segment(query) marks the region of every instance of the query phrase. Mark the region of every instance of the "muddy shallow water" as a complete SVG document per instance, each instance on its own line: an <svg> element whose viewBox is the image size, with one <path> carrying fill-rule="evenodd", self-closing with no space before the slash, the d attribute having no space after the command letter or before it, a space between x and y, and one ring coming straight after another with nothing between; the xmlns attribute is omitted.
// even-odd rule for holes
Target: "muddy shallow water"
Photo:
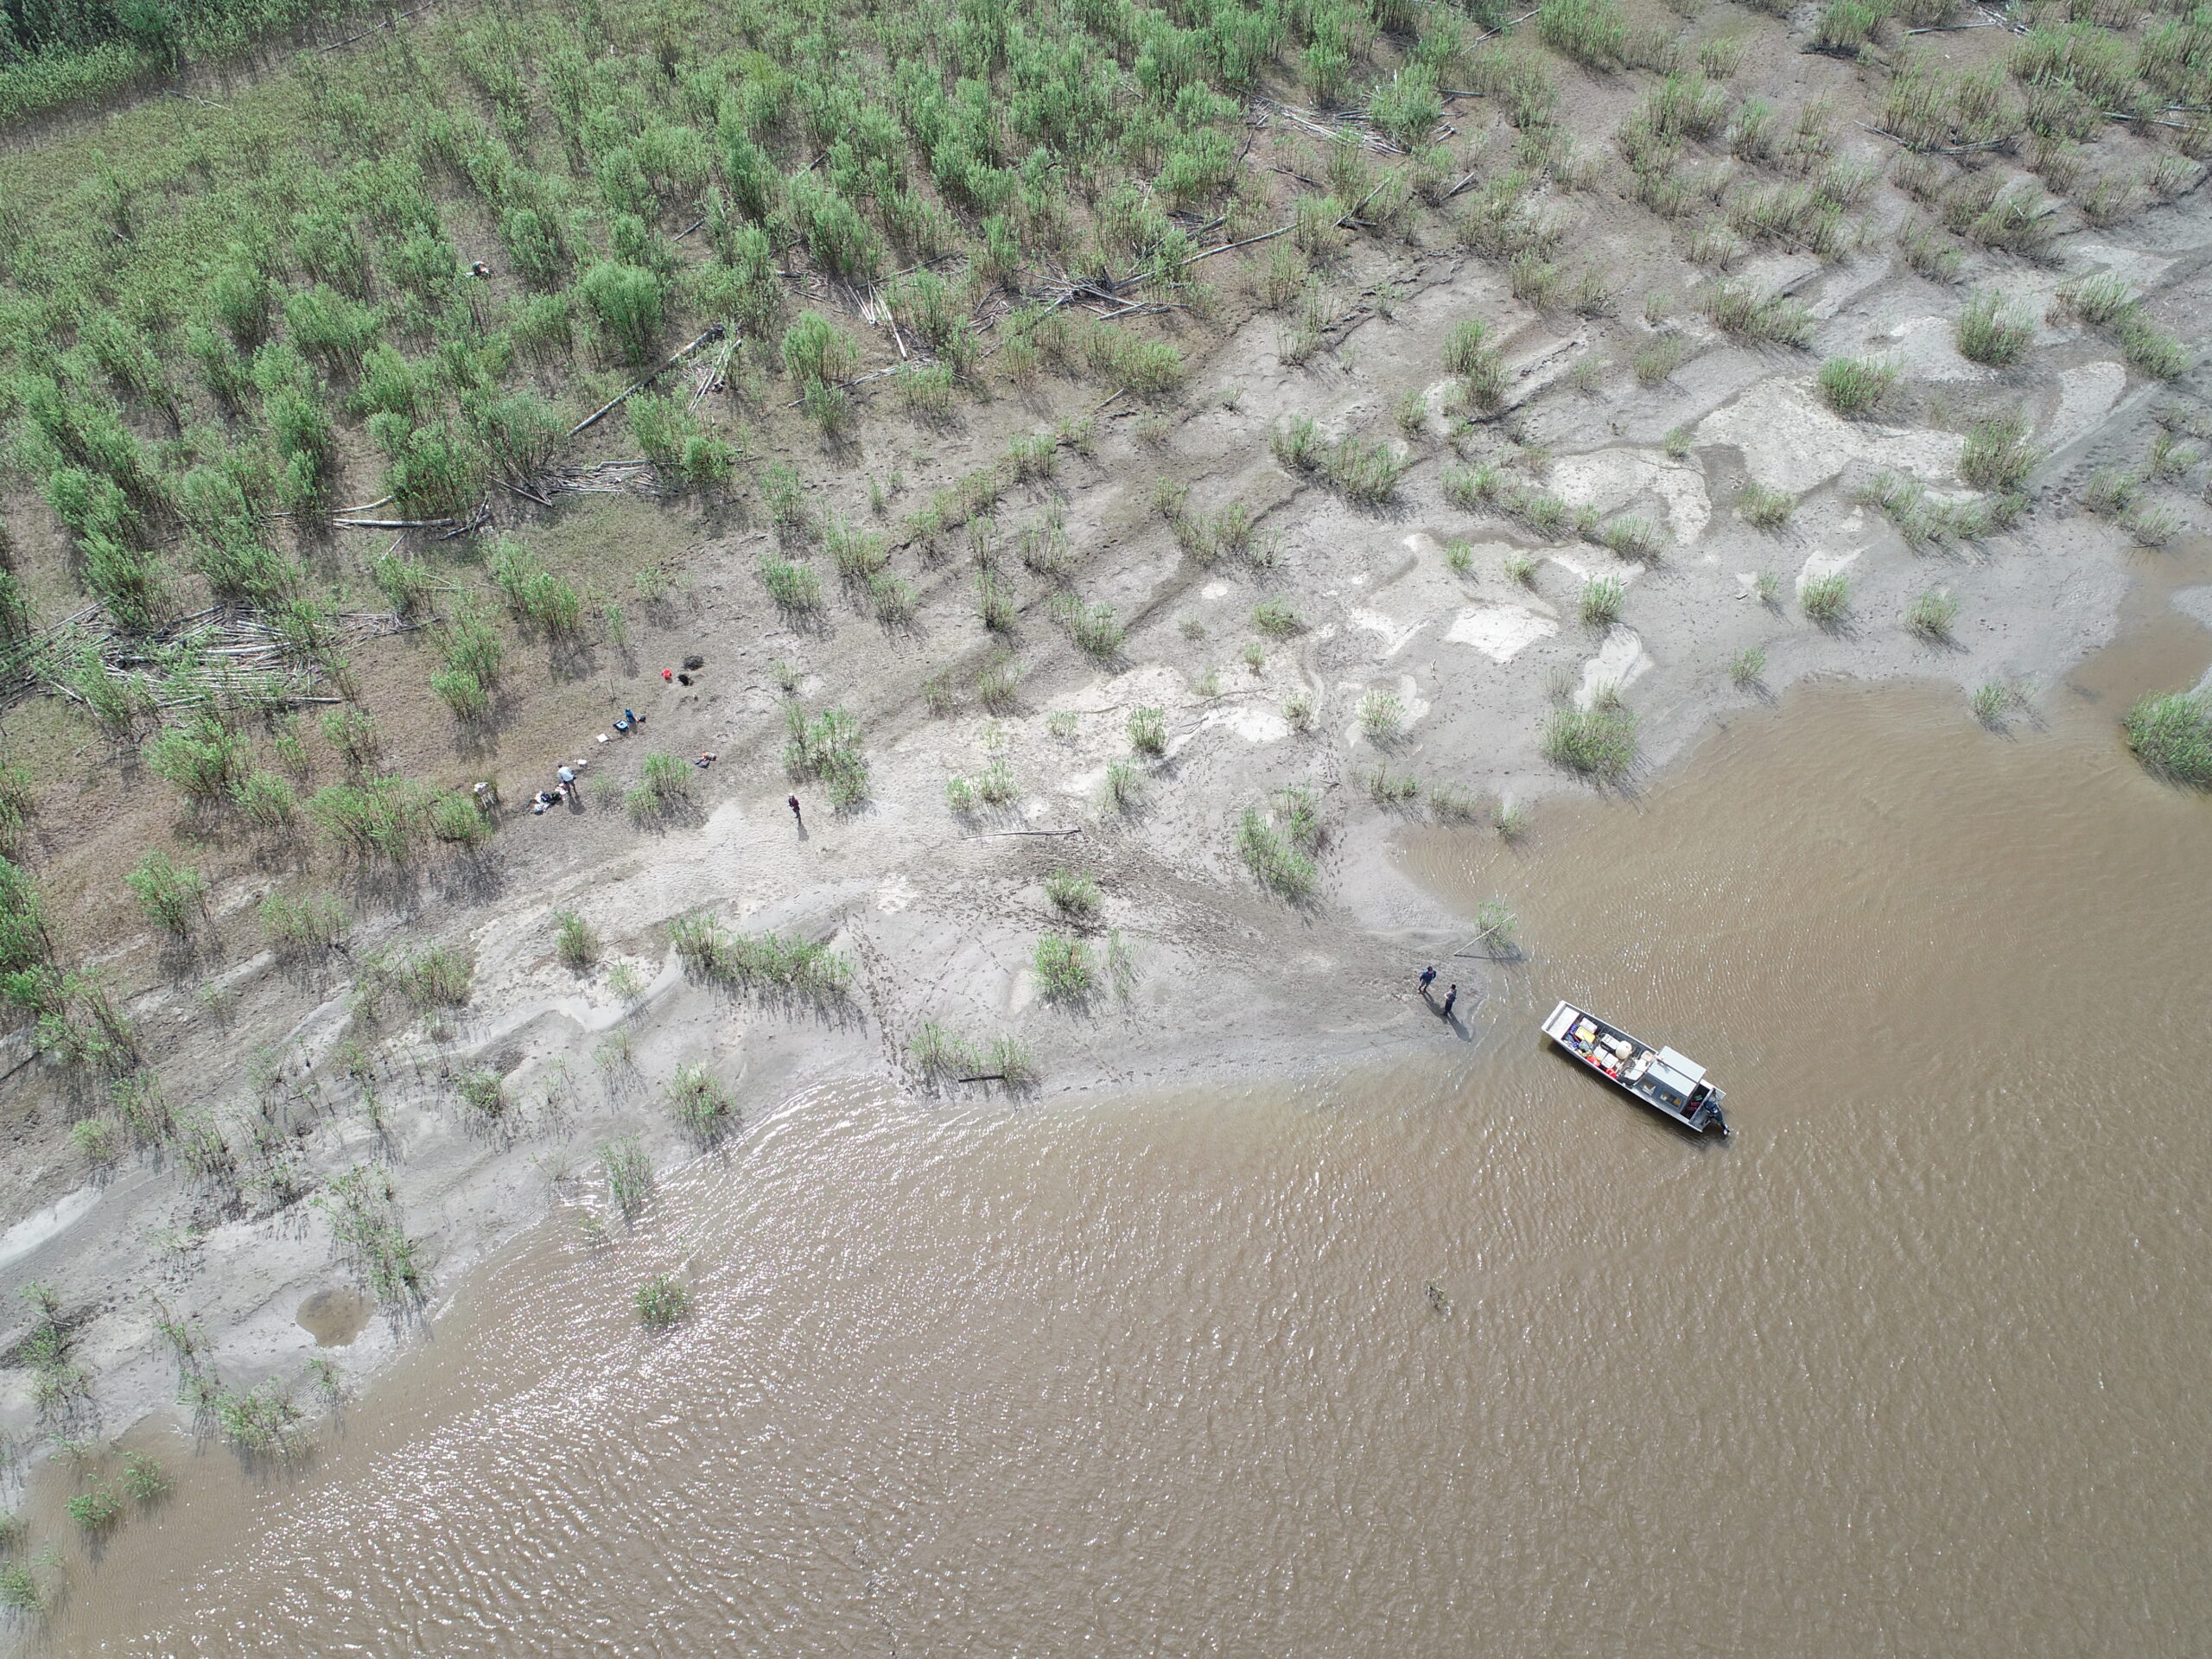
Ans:
<svg viewBox="0 0 2212 1659"><path fill-rule="evenodd" d="M2203 634L2171 619L2044 697L2048 726L1984 734L1950 690L1817 688L1745 718L1643 798L1553 812L1519 852L1478 836L1416 835L1409 866L1465 905L1503 893L1517 908L1529 956L1426 1058L1381 1072L1203 1095L969 1111L849 1088L793 1098L671 1182L636 1235L596 1248L566 1222L543 1227L487 1266L302 1474L245 1474L217 1451L191 1460L178 1496L76 1569L52 1645L60 1652L1015 1654L2162 1653L2197 1652L2212 1611L2201 1372L2212 1345L2211 1147L2200 1122L2212 972L2212 804L2151 783L2112 738L2126 696L2202 666ZM1728 1089L1732 1142L1698 1141L1586 1080L1535 1040L1535 1020L1563 994L1694 1055ZM665 1336L639 1330L630 1293L664 1268L690 1278L697 1317Z"/></svg>

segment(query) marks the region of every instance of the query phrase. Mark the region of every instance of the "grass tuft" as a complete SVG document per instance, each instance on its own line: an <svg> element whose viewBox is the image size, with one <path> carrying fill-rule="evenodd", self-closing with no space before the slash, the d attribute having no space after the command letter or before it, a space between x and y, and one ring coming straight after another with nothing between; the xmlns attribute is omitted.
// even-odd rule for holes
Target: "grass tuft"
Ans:
<svg viewBox="0 0 2212 1659"><path fill-rule="evenodd" d="M2212 790L2212 696L2201 692L2152 694L2139 700L2128 711L2124 722L2126 744L2145 767L2160 777L2199 790Z"/></svg>
<svg viewBox="0 0 2212 1659"><path fill-rule="evenodd" d="M1848 614L1850 594L1848 579L1842 572L1834 572L1807 578L1800 591L1800 604L1806 616L1820 626L1831 629L1840 626Z"/></svg>

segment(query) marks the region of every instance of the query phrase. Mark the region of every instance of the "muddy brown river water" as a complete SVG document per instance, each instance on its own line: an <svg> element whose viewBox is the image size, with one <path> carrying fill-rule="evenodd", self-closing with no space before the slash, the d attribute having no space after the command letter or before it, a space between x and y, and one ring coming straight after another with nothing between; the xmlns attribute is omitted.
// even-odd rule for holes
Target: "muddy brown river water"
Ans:
<svg viewBox="0 0 2212 1659"><path fill-rule="evenodd" d="M1431 832L1408 847L1410 867L1466 906L1503 892L1518 909L1529 955L1433 1053L1382 1071L1179 1096L952 1110L855 1088L791 1099L671 1182L636 1235L601 1249L549 1224L474 1275L424 1344L368 1393L304 1473L248 1475L211 1449L168 1504L78 1568L50 1644L57 1652L700 1655L2201 1655L2212 1626L2207 1082L2212 1045L2212 804L2146 779L2113 738L2126 697L2202 671L2206 636L2169 615L2045 696L2048 725L1988 735L1948 690L1817 687L1742 718L1642 799L1550 810L1530 846ZM1537 1041L1535 1022L1563 994L1695 1055L1728 1089L1732 1142L1698 1141L1587 1080ZM661 1268L690 1274L697 1317L663 1337L639 1330L629 1293Z"/></svg>

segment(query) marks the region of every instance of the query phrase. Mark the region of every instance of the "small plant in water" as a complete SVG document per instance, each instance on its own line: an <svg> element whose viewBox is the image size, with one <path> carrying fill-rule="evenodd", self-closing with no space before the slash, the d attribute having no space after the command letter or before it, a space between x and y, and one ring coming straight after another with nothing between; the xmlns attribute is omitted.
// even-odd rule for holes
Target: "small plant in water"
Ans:
<svg viewBox="0 0 2212 1659"><path fill-rule="evenodd" d="M634 1301L641 1323L648 1328L663 1329L674 1325L687 1318L692 1311L692 1299L687 1287L671 1274L658 1274L645 1281L635 1292Z"/></svg>
<svg viewBox="0 0 2212 1659"><path fill-rule="evenodd" d="M2127 746L2147 769L2172 781L2199 789L2212 790L2212 694L2199 692L2154 694L2139 699L2129 710L2124 721Z"/></svg>
<svg viewBox="0 0 2212 1659"><path fill-rule="evenodd" d="M602 1145L599 1159L607 1186L610 1203L626 1222L633 1220L643 1209L651 1194L653 1179L651 1161L644 1151L638 1136L632 1135Z"/></svg>

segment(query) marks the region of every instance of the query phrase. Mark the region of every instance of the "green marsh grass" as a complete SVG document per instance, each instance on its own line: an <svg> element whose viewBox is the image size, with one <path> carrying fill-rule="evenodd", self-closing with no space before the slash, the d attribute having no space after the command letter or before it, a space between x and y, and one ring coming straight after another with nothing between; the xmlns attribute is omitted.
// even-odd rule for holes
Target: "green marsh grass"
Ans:
<svg viewBox="0 0 2212 1659"><path fill-rule="evenodd" d="M1624 706L1594 703L1588 709L1556 709L1548 718L1541 736L1541 747L1547 758L1573 771L1599 779L1614 779L1625 776L1634 760L1637 718Z"/></svg>
<svg viewBox="0 0 2212 1659"><path fill-rule="evenodd" d="M1907 611L1906 624L1912 632L1935 643L1947 643L1951 639L1961 607L1958 599L1940 590L1929 588L1916 595Z"/></svg>
<svg viewBox="0 0 2212 1659"><path fill-rule="evenodd" d="M1047 898L1058 911L1078 921L1087 921L1096 917L1103 901L1097 880L1087 873L1058 868L1046 876L1043 884Z"/></svg>
<svg viewBox="0 0 2212 1659"><path fill-rule="evenodd" d="M2129 709L2123 722L2126 743L2141 764L2159 777L2199 790L2212 790L2212 696L2200 691L2146 695Z"/></svg>
<svg viewBox="0 0 2212 1659"><path fill-rule="evenodd" d="M686 1319L692 1313L693 1300L689 1289L677 1279L670 1274L658 1274L645 1281L634 1292L633 1301L641 1324L650 1329L665 1329Z"/></svg>
<svg viewBox="0 0 2212 1659"><path fill-rule="evenodd" d="M1848 615L1850 602L1849 578L1840 571L1808 577L1802 584L1799 595L1801 607L1808 618L1824 628L1833 629L1840 626Z"/></svg>
<svg viewBox="0 0 2212 1659"><path fill-rule="evenodd" d="M1082 940L1060 933L1047 933L1039 938L1033 950L1032 965L1043 994L1049 1001L1079 1003L1089 996L1094 986L1095 970L1089 948Z"/></svg>
<svg viewBox="0 0 2212 1659"><path fill-rule="evenodd" d="M600 953L601 944L594 930L576 912L563 909L554 915L556 953L561 962L573 971L582 972L589 969Z"/></svg>
<svg viewBox="0 0 2212 1659"><path fill-rule="evenodd" d="M148 918L167 931L180 938L188 933L195 918L204 918L210 884L206 874L194 867L176 865L161 850L147 852L124 878Z"/></svg>
<svg viewBox="0 0 2212 1659"><path fill-rule="evenodd" d="M2036 325L2031 315L2013 305L1994 289L1980 289L1970 296L1955 326L1955 341L1960 353L1971 361L1993 367L2008 367L2022 359L2034 341Z"/></svg>
<svg viewBox="0 0 2212 1659"><path fill-rule="evenodd" d="M1839 357L1827 359L1819 371L1817 384L1822 401L1836 414L1848 419L1859 419L1875 411L1895 388L1901 372L1894 363L1877 359Z"/></svg>
<svg viewBox="0 0 2212 1659"><path fill-rule="evenodd" d="M702 1144L718 1140L736 1120L736 1104L727 1084L702 1065L680 1066L664 1091L666 1105L681 1129Z"/></svg>
<svg viewBox="0 0 2212 1659"><path fill-rule="evenodd" d="M1738 490L1734 503L1739 516L1756 528L1771 533L1787 527L1796 505L1796 499L1786 493L1748 480Z"/></svg>
<svg viewBox="0 0 2212 1659"><path fill-rule="evenodd" d="M1608 629L1619 620L1625 597L1625 588L1618 577L1601 576L1585 582L1579 601L1579 614L1584 626L1599 631Z"/></svg>
<svg viewBox="0 0 2212 1659"><path fill-rule="evenodd" d="M634 1221L651 1197L654 1182L652 1164L635 1134L601 1144L599 1160L612 1206L626 1223Z"/></svg>

